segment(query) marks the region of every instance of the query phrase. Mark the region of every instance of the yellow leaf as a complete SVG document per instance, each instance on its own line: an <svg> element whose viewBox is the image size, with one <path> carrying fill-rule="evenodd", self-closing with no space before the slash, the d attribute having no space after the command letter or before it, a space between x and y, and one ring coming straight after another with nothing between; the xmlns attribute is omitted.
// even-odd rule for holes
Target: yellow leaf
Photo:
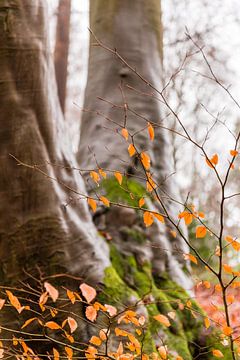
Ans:
<svg viewBox="0 0 240 360"><path fill-rule="evenodd" d="M100 167L98 171L101 176L105 179L106 179L107 175L105 171L102 169Z"/></svg>
<svg viewBox="0 0 240 360"><path fill-rule="evenodd" d="M162 324L166 326L167 327L171 326L171 325L167 317L161 314L154 316L153 318L158 321Z"/></svg>
<svg viewBox="0 0 240 360"><path fill-rule="evenodd" d="M152 124L148 122L148 131L150 139L152 142L154 139L154 134L155 136L154 132L154 129L152 125L150 125Z"/></svg>
<svg viewBox="0 0 240 360"><path fill-rule="evenodd" d="M230 150L230 155L234 157L238 155L238 151L236 150Z"/></svg>
<svg viewBox="0 0 240 360"><path fill-rule="evenodd" d="M144 222L146 227L148 227L152 225L154 220L153 214L147 211L145 213L144 211L143 218Z"/></svg>
<svg viewBox="0 0 240 360"><path fill-rule="evenodd" d="M33 318L31 318L25 321L26 322L22 325L21 329L25 328L27 326L32 322L38 318L35 317Z"/></svg>
<svg viewBox="0 0 240 360"><path fill-rule="evenodd" d="M94 288L90 286L85 283L83 283L80 285L80 289L82 293L82 294L89 303L95 298L97 294L95 289Z"/></svg>
<svg viewBox="0 0 240 360"><path fill-rule="evenodd" d="M189 260L194 263L197 264L198 264L198 260L197 259L194 255L190 254L183 254L183 256L185 260Z"/></svg>
<svg viewBox="0 0 240 360"><path fill-rule="evenodd" d="M204 238L206 235L207 234L207 230L205 226L201 225L197 227L196 230L196 238Z"/></svg>
<svg viewBox="0 0 240 360"><path fill-rule="evenodd" d="M72 333L76 330L78 326L76 320L74 318L70 317L67 318L67 319L70 330L71 334Z"/></svg>
<svg viewBox="0 0 240 360"><path fill-rule="evenodd" d="M230 336L233 332L232 328L228 326L224 326L226 327L223 327L223 334L227 336Z"/></svg>
<svg viewBox="0 0 240 360"><path fill-rule="evenodd" d="M211 168L214 168L218 163L218 155L216 154L215 153L209 161L206 157L206 161L207 165Z"/></svg>
<svg viewBox="0 0 240 360"><path fill-rule="evenodd" d="M114 172L114 175L121 186L122 183L122 180L123 178L120 172Z"/></svg>
<svg viewBox="0 0 240 360"><path fill-rule="evenodd" d="M50 322L45 323L45 327L49 328L53 330L61 329L61 328L57 323L53 321L48 321Z"/></svg>
<svg viewBox="0 0 240 360"><path fill-rule="evenodd" d="M213 357L214 356L219 358L223 358L224 356L222 352L219 350L216 349L212 350Z"/></svg>
<svg viewBox="0 0 240 360"><path fill-rule="evenodd" d="M210 321L206 316L204 319L204 324L207 330L210 326Z"/></svg>
<svg viewBox="0 0 240 360"><path fill-rule="evenodd" d="M99 180L100 182L100 177L98 173L96 171L92 171L91 170L90 175L94 182L96 182L98 185Z"/></svg>
<svg viewBox="0 0 240 360"><path fill-rule="evenodd" d="M110 207L110 203L108 199L106 197L102 196L99 197L100 200L105 206Z"/></svg>
<svg viewBox="0 0 240 360"><path fill-rule="evenodd" d="M65 347L65 351L67 355L67 359L70 360L72 359L73 355L73 350L71 348L67 347Z"/></svg>
<svg viewBox="0 0 240 360"><path fill-rule="evenodd" d="M145 204L145 202L144 198L140 198L138 203L140 208Z"/></svg>
<svg viewBox="0 0 240 360"><path fill-rule="evenodd" d="M91 198L88 198L87 201L93 212L95 212L97 208L97 204L95 200Z"/></svg>
<svg viewBox="0 0 240 360"><path fill-rule="evenodd" d="M124 137L127 142L128 139L128 135L129 137L128 130L125 128L124 127L121 131L122 136Z"/></svg>
<svg viewBox="0 0 240 360"><path fill-rule="evenodd" d="M53 360L59 360L60 359L60 355L58 351L54 348L53 349Z"/></svg>
<svg viewBox="0 0 240 360"><path fill-rule="evenodd" d="M67 289L67 295L72 304L74 304L76 300L76 298L74 292L70 291L72 290Z"/></svg>
<svg viewBox="0 0 240 360"><path fill-rule="evenodd" d="M148 154L144 152L142 152L140 156L141 160L142 163L145 169L148 170L150 167L150 158Z"/></svg>
<svg viewBox="0 0 240 360"><path fill-rule="evenodd" d="M131 158L136 152L136 150L133 144L130 144L128 147L128 152Z"/></svg>
<svg viewBox="0 0 240 360"><path fill-rule="evenodd" d="M59 293L57 289L49 283L48 282L44 282L44 286L50 297L51 297L54 302L56 302L57 298L58 300L59 294Z"/></svg>
<svg viewBox="0 0 240 360"><path fill-rule="evenodd" d="M95 336L92 336L90 340L89 341L90 343L96 346L100 346L102 342L102 341L99 337Z"/></svg>
<svg viewBox="0 0 240 360"><path fill-rule="evenodd" d="M156 213L153 213L153 216L159 221L163 223L165 223L164 217L160 214Z"/></svg>
<svg viewBox="0 0 240 360"><path fill-rule="evenodd" d="M88 320L92 321L93 323L96 320L97 316L97 310L92 306L88 306L86 309L85 314Z"/></svg>

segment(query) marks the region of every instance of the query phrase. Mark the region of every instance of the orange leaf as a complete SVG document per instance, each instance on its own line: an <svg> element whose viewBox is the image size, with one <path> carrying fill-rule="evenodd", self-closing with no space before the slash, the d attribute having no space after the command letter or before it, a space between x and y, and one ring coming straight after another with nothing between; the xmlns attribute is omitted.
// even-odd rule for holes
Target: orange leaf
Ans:
<svg viewBox="0 0 240 360"><path fill-rule="evenodd" d="M138 203L140 208L145 204L145 202L144 198L140 198Z"/></svg>
<svg viewBox="0 0 240 360"><path fill-rule="evenodd" d="M207 289L211 288L211 283L208 281L203 281L203 284Z"/></svg>
<svg viewBox="0 0 240 360"><path fill-rule="evenodd" d="M141 157L141 161L145 169L148 170L150 167L150 158L148 154L144 152L142 152L140 156Z"/></svg>
<svg viewBox="0 0 240 360"><path fill-rule="evenodd" d="M53 360L59 360L60 359L60 355L58 351L54 348L53 349Z"/></svg>
<svg viewBox="0 0 240 360"><path fill-rule="evenodd" d="M163 223L165 223L164 217L160 214L156 213L153 213L153 216L158 220Z"/></svg>
<svg viewBox="0 0 240 360"><path fill-rule="evenodd" d="M92 306L88 306L86 309L85 316L86 314L87 319L93 322L96 320L97 316L97 310Z"/></svg>
<svg viewBox="0 0 240 360"><path fill-rule="evenodd" d="M124 127L121 131L122 136L124 137L127 142L128 139L128 135L129 137L128 130L125 128Z"/></svg>
<svg viewBox="0 0 240 360"><path fill-rule="evenodd" d="M65 347L65 351L67 355L67 359L70 360L72 359L73 355L73 350L71 348L67 347Z"/></svg>
<svg viewBox="0 0 240 360"><path fill-rule="evenodd" d="M177 235L176 231L172 230L170 230L171 235L175 238L177 237Z"/></svg>
<svg viewBox="0 0 240 360"><path fill-rule="evenodd" d="M44 282L44 286L49 295L52 299L54 302L58 299L59 295L59 294L58 290L49 283L48 282Z"/></svg>
<svg viewBox="0 0 240 360"><path fill-rule="evenodd" d="M128 152L131 158L136 152L136 150L133 144L130 144L128 147Z"/></svg>
<svg viewBox="0 0 240 360"><path fill-rule="evenodd" d="M234 157L238 155L238 151L236 150L230 150L230 155Z"/></svg>
<svg viewBox="0 0 240 360"><path fill-rule="evenodd" d="M99 197L100 200L105 206L110 207L110 202L106 197L102 196Z"/></svg>
<svg viewBox="0 0 240 360"><path fill-rule="evenodd" d="M90 286L85 283L83 283L80 285L80 289L82 293L82 294L89 303L95 298L97 294L95 289L94 288Z"/></svg>
<svg viewBox="0 0 240 360"><path fill-rule="evenodd" d="M233 271L232 267L227 264L223 264L223 268L226 273L231 274L233 273Z"/></svg>
<svg viewBox="0 0 240 360"><path fill-rule="evenodd" d="M230 336L233 332L232 328L228 326L224 326L226 327L223 327L223 331L224 335L229 336Z"/></svg>
<svg viewBox="0 0 240 360"><path fill-rule="evenodd" d="M21 306L21 305L17 297L13 295L11 291L7 290L6 289L6 293L12 306L19 312L17 313L21 313L24 308L24 306Z"/></svg>
<svg viewBox="0 0 240 360"><path fill-rule="evenodd" d="M97 208L97 204L95 200L91 198L88 198L87 201L93 212L95 212Z"/></svg>
<svg viewBox="0 0 240 360"><path fill-rule="evenodd" d="M89 341L90 343L94 345L99 346L101 345L102 341L99 337L95 336L92 336L90 340Z"/></svg>
<svg viewBox="0 0 240 360"><path fill-rule="evenodd" d="M117 310L114 306L106 304L104 306L106 307L107 311L108 312L110 316L115 316L117 314Z"/></svg>
<svg viewBox="0 0 240 360"><path fill-rule="evenodd" d="M25 328L27 326L32 322L35 320L37 320L37 318L35 317L33 318L31 318L25 321L26 322L22 325L21 329Z"/></svg>
<svg viewBox="0 0 240 360"><path fill-rule="evenodd" d="M100 177L98 173L94 171L92 171L91 170L90 175L94 182L96 182L98 185L99 180L100 182Z"/></svg>
<svg viewBox="0 0 240 360"><path fill-rule="evenodd" d="M154 139L154 134L155 136L154 132L154 129L152 125L150 125L152 124L148 122L148 131L150 139L152 142Z"/></svg>
<svg viewBox="0 0 240 360"><path fill-rule="evenodd" d="M102 169L100 167L98 171L101 176L105 179L106 179L107 175L105 171Z"/></svg>
<svg viewBox="0 0 240 360"><path fill-rule="evenodd" d="M214 168L218 163L218 155L216 154L215 153L209 161L206 157L206 161L207 165L211 168Z"/></svg>
<svg viewBox="0 0 240 360"><path fill-rule="evenodd" d="M196 238L204 238L206 236L207 232L207 230L205 226L200 225L200 227L199 225L196 229Z"/></svg>
<svg viewBox="0 0 240 360"><path fill-rule="evenodd" d="M194 255L190 254L183 254L183 256L185 260L189 260L194 263L197 264L198 264L198 260L197 259Z"/></svg>
<svg viewBox="0 0 240 360"><path fill-rule="evenodd" d="M167 317L163 315L160 314L153 317L153 318L158 321L162 324L166 326L167 327L171 326L171 325Z"/></svg>
<svg viewBox="0 0 240 360"><path fill-rule="evenodd" d="M123 178L120 172L114 172L114 175L121 186L122 183L122 180Z"/></svg>
<svg viewBox="0 0 240 360"><path fill-rule="evenodd" d="M160 355L161 359L166 360L167 358L167 351L166 346L160 346L158 349L158 351Z"/></svg>
<svg viewBox="0 0 240 360"><path fill-rule="evenodd" d="M145 213L144 211L143 218L144 222L146 227L147 227L151 226L154 220L153 214L147 211Z"/></svg>
<svg viewBox="0 0 240 360"><path fill-rule="evenodd" d="M108 329L101 329L99 332L99 336L102 341L108 340L107 339L107 337Z"/></svg>
<svg viewBox="0 0 240 360"><path fill-rule="evenodd" d="M70 317L67 318L67 319L69 327L70 327L70 332L72 333L76 330L78 326L76 320L74 318Z"/></svg>
<svg viewBox="0 0 240 360"><path fill-rule="evenodd" d="M4 299L0 299L0 311L2 309L5 303L5 300Z"/></svg>
<svg viewBox="0 0 240 360"><path fill-rule="evenodd" d="M210 320L206 317L205 319L204 317L204 323L207 330L210 326Z"/></svg>
<svg viewBox="0 0 240 360"><path fill-rule="evenodd" d="M61 329L61 328L57 323L53 321L48 321L50 322L45 323L45 327L47 327L53 330Z"/></svg>
<svg viewBox="0 0 240 360"><path fill-rule="evenodd" d="M216 349L212 350L213 357L214 356L219 358L223 358L224 356L222 352L219 350Z"/></svg>
<svg viewBox="0 0 240 360"><path fill-rule="evenodd" d="M72 304L74 304L76 300L76 298L74 292L73 292L68 289L67 290L67 295Z"/></svg>

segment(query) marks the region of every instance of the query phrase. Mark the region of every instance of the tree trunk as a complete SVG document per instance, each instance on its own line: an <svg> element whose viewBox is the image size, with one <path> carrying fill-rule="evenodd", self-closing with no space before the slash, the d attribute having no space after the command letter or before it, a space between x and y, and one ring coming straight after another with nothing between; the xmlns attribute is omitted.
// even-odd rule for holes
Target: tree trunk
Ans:
<svg viewBox="0 0 240 360"><path fill-rule="evenodd" d="M41 0L27 0L11 1L5 0L1 2L0 13L1 26L0 39L2 50L0 54L1 100L2 125L0 132L0 154L1 158L0 179L0 218L1 240L0 244L1 260L1 280L9 284L23 278L23 270L27 270L30 274L39 276L39 265L44 274L63 272L85 276L90 280L99 281L103 275L103 269L109 262L107 257L108 251L95 229L88 211L86 201L78 201L79 196L68 189L73 188L79 193L85 193L83 179L67 167L75 164L72 156L57 96L53 63L50 55L46 10L46 2ZM35 169L19 166L10 154L27 164L39 164L41 170L47 173L45 177ZM55 162L66 167L51 166ZM58 181L51 181L50 177L58 179Z"/></svg>
<svg viewBox="0 0 240 360"><path fill-rule="evenodd" d="M67 85L68 59L69 45L70 28L71 6L71 0L59 0L58 12L57 17L56 41L54 58L55 66L56 77L58 90L58 94L61 107L63 114L65 111L66 91Z"/></svg>
<svg viewBox="0 0 240 360"><path fill-rule="evenodd" d="M96 46L90 46L89 69L81 131L81 137L78 158L83 169L96 167L96 160L100 167L124 172L130 174L145 177L135 159L130 161L125 140L120 134L120 126L124 126L124 112L122 108L116 108L126 101L129 108L134 110L135 114L131 111L127 111L126 125L131 134L147 127L146 119L161 124L161 102L155 100L154 96L141 96L138 92L151 93L151 89L125 65L118 60L112 53ZM99 40L111 48L117 50L119 54L149 82L161 90L162 60L162 33L160 1L156 0L147 1L111 0L102 2L95 0L91 2L90 17L90 27ZM184 274L182 255L176 257L176 247L183 252L188 252L187 248L180 238L175 239L171 235L169 223L165 228L156 224L150 230L146 232L154 248L144 246L134 245L132 239L127 242L118 243L118 247L128 253L136 252L141 257L141 261L146 260L153 263L153 273L160 274L167 271L174 280L186 288L191 288L191 283L188 277ZM179 209L177 205L168 200L163 200L167 193L172 197L179 200L173 178L168 176L174 172L169 151L169 140L168 133L161 129L156 129L156 139L153 143L149 140L147 131L142 131L134 138L135 144L140 151L148 151L152 160L152 169L160 187L160 195L173 219L177 219ZM131 210L120 208L113 209L117 223L121 218L125 227L125 221ZM118 86L123 83L123 90L126 98L124 101ZM97 99L99 97L117 106L114 107L103 101ZM130 90L126 85L133 87L136 91ZM128 226L133 226L135 220L133 215L133 223ZM96 42L92 36L92 43ZM106 118L100 116L101 112ZM121 238L118 233L117 240ZM141 117L135 116L139 113Z"/></svg>

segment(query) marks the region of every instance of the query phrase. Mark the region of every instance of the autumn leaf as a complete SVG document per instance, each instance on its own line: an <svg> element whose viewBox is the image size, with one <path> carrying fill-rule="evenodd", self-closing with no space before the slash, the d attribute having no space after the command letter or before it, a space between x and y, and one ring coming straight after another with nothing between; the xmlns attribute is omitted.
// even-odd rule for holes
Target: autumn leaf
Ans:
<svg viewBox="0 0 240 360"><path fill-rule="evenodd" d="M153 213L153 216L159 221L163 223L165 223L164 217L160 214L156 213Z"/></svg>
<svg viewBox="0 0 240 360"><path fill-rule="evenodd" d="M119 172L114 172L114 175L120 185L122 184L122 180L123 178L121 173Z"/></svg>
<svg viewBox="0 0 240 360"><path fill-rule="evenodd" d="M223 353L219 350L217 349L216 349L212 350L213 357L214 356L219 358L223 358L224 357Z"/></svg>
<svg viewBox="0 0 240 360"><path fill-rule="evenodd" d="M167 350L166 346L160 346L158 349L158 351L160 355L161 359L166 360L167 358Z"/></svg>
<svg viewBox="0 0 240 360"><path fill-rule="evenodd" d="M154 139L154 134L155 136L154 132L154 129L152 125L150 125L152 124L148 122L148 131L150 139L152 142Z"/></svg>
<svg viewBox="0 0 240 360"><path fill-rule="evenodd" d="M74 292L70 291L72 290L67 289L67 295L72 304L74 304L76 300L76 298Z"/></svg>
<svg viewBox="0 0 240 360"><path fill-rule="evenodd" d="M153 318L159 322L167 327L171 326L171 325L167 317L161 314L159 314L153 317Z"/></svg>
<svg viewBox="0 0 240 360"><path fill-rule="evenodd" d="M99 180L100 182L100 177L98 173L96 171L92 171L91 170L90 175L94 182L98 184Z"/></svg>
<svg viewBox="0 0 240 360"><path fill-rule="evenodd" d="M57 323L53 321L48 321L50 322L45 323L45 327L46 327L53 330L61 329L61 326L57 324Z"/></svg>
<svg viewBox="0 0 240 360"><path fill-rule="evenodd" d="M131 158L136 152L136 150L133 144L130 144L128 147L128 152Z"/></svg>
<svg viewBox="0 0 240 360"><path fill-rule="evenodd" d="M37 318L35 317L33 318L31 318L25 321L26 322L22 325L21 329L25 328L27 326L32 322L35 320L37 320Z"/></svg>
<svg viewBox="0 0 240 360"><path fill-rule="evenodd" d="M80 285L80 289L81 291L83 296L84 296L88 303L89 303L95 298L97 294L95 289L94 288L90 286L85 283L83 283Z"/></svg>
<svg viewBox="0 0 240 360"><path fill-rule="evenodd" d="M138 204L140 208L145 204L145 202L144 198L140 198Z"/></svg>
<svg viewBox="0 0 240 360"><path fill-rule="evenodd" d="M92 306L88 306L86 309L85 314L88 320L91 320L89 321L94 322L96 320L97 316L97 310L91 305Z"/></svg>
<svg viewBox="0 0 240 360"><path fill-rule="evenodd" d="M70 317L68 317L67 320L70 330L71 334L72 333L76 330L78 326L76 320L74 318Z"/></svg>
<svg viewBox="0 0 240 360"><path fill-rule="evenodd" d="M206 316L204 319L204 324L207 330L209 328L211 324L210 325L210 321Z"/></svg>
<svg viewBox="0 0 240 360"><path fill-rule="evenodd" d="M223 329L223 334L227 336L230 336L233 332L232 328L228 326L227 326L223 327L222 331Z"/></svg>
<svg viewBox="0 0 240 360"><path fill-rule="evenodd" d="M233 271L232 267L227 264L223 264L223 268L226 273L231 274L233 273Z"/></svg>
<svg viewBox="0 0 240 360"><path fill-rule="evenodd" d="M204 238L206 235L207 234L207 230L205 226L201 225L197 227L196 230L196 238Z"/></svg>
<svg viewBox="0 0 240 360"><path fill-rule="evenodd" d="M169 316L173 321L176 317L176 312L174 311L170 311L172 312L168 312L167 316L168 314L168 318Z"/></svg>
<svg viewBox="0 0 240 360"><path fill-rule="evenodd" d="M67 359L70 360L72 359L73 355L73 350L71 348L67 347L65 347L65 351L67 355Z"/></svg>
<svg viewBox="0 0 240 360"><path fill-rule="evenodd" d="M230 150L230 155L234 157L238 155L238 151L236 150Z"/></svg>
<svg viewBox="0 0 240 360"><path fill-rule="evenodd" d="M198 264L198 262L197 258L193 255L189 253L190 254L183 254L183 256L185 260L189 260L194 263L197 264Z"/></svg>
<svg viewBox="0 0 240 360"><path fill-rule="evenodd" d="M59 291L53 286L49 283L48 282L44 282L44 286L50 297L52 298L53 302L56 302L57 298L58 300L59 295Z"/></svg>
<svg viewBox="0 0 240 360"><path fill-rule="evenodd" d="M5 299L0 299L0 311L2 309L5 303Z"/></svg>
<svg viewBox="0 0 240 360"><path fill-rule="evenodd" d="M91 208L93 212L96 212L97 206L97 204L95 200L91 198L88 198L87 200L88 204Z"/></svg>
<svg viewBox="0 0 240 360"><path fill-rule="evenodd" d="M110 201L104 196L100 196L99 198L100 200L105 206L110 207Z"/></svg>
<svg viewBox="0 0 240 360"><path fill-rule="evenodd" d="M143 218L145 226L148 227L152 225L154 220L153 214L147 211L145 211L143 215Z"/></svg>
<svg viewBox="0 0 240 360"><path fill-rule="evenodd" d="M125 128L124 127L121 131L122 136L124 137L127 142L129 135L129 134L127 129Z"/></svg>
<svg viewBox="0 0 240 360"><path fill-rule="evenodd" d="M106 304L104 306L106 307L107 311L108 312L110 316L115 316L117 314L117 310L114 306Z"/></svg>
<svg viewBox="0 0 240 360"><path fill-rule="evenodd" d="M145 152L142 152L140 155L141 161L145 169L148 170L150 167L150 159L149 155Z"/></svg>
<svg viewBox="0 0 240 360"><path fill-rule="evenodd" d="M108 329L101 329L99 332L99 336L102 341L108 340L107 339Z"/></svg>
<svg viewBox="0 0 240 360"><path fill-rule="evenodd" d="M209 161L206 157L206 161L207 165L211 168L214 168L218 163L218 155L216 154L214 154Z"/></svg>
<svg viewBox="0 0 240 360"><path fill-rule="evenodd" d="M175 238L177 237L177 235L176 231L172 230L170 230L171 235Z"/></svg>
<svg viewBox="0 0 240 360"><path fill-rule="evenodd" d="M193 219L193 214L191 214L191 213L187 211L185 211L181 212L178 216L181 220L181 218L185 218L184 219L186 225L190 225L192 223Z"/></svg>
<svg viewBox="0 0 240 360"><path fill-rule="evenodd" d="M10 302L10 304L19 312L17 313L21 313L24 308L24 306L21 306L21 305L17 297L12 294L14 293L10 292L12 291L6 290L6 293Z"/></svg>
<svg viewBox="0 0 240 360"><path fill-rule="evenodd" d="M205 288L210 289L211 287L211 283L209 281L205 280L204 282L203 280L203 286L204 284Z"/></svg>
<svg viewBox="0 0 240 360"><path fill-rule="evenodd" d="M60 359L60 355L58 351L54 348L53 349L53 360L59 360Z"/></svg>
<svg viewBox="0 0 240 360"><path fill-rule="evenodd" d="M101 176L105 179L106 179L107 175L105 171L102 169L100 167L98 171Z"/></svg>
<svg viewBox="0 0 240 360"><path fill-rule="evenodd" d="M96 346L100 346L102 342L102 341L99 337L95 336L92 336L90 340L89 341L90 343Z"/></svg>

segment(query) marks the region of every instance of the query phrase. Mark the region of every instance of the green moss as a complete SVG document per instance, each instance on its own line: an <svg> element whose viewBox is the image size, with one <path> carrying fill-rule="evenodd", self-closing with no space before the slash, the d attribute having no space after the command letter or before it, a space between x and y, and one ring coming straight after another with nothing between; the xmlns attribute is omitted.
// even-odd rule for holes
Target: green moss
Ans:
<svg viewBox="0 0 240 360"><path fill-rule="evenodd" d="M124 177L123 178L122 185L120 186L118 182L115 178L111 177L113 178L106 179L101 182L100 186L100 190L102 189L110 201L115 202L121 202L127 204L131 206L138 206L138 202L140 198L146 196L146 191L144 187L140 184L134 180Z"/></svg>

